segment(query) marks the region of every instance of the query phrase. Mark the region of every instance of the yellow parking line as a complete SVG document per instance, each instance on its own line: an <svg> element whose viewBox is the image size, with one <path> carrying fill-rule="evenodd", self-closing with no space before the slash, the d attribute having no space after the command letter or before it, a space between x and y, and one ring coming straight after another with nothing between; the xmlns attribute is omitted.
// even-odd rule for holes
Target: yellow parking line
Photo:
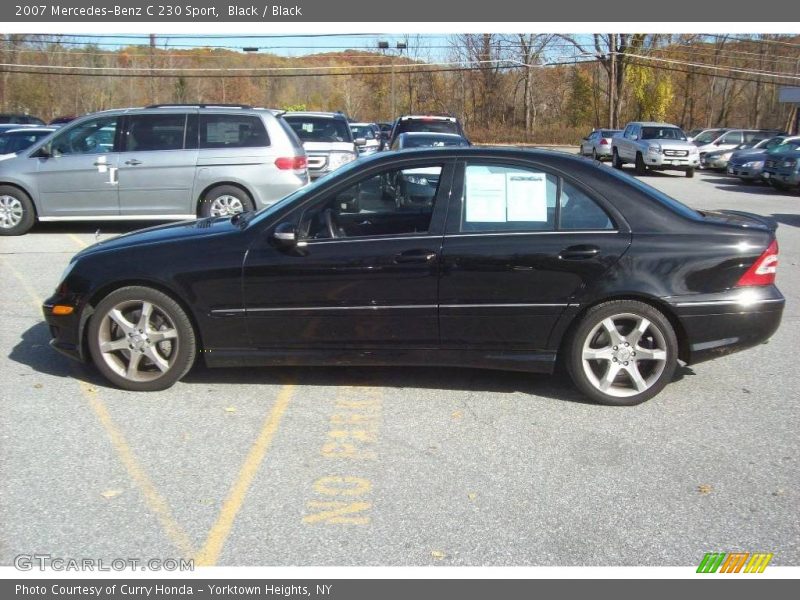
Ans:
<svg viewBox="0 0 800 600"><path fill-rule="evenodd" d="M290 402L295 388L294 384L286 384L281 389L273 407L266 417L259 434L240 469L239 473L224 502L217 519L207 536L205 544L199 553L195 555L195 563L199 566L213 566L217 561L231 530L239 510L277 431L280 422Z"/></svg>
<svg viewBox="0 0 800 600"><path fill-rule="evenodd" d="M103 401L99 398L89 385L79 380L81 391L109 437L114 448L131 478L139 488L150 510L154 513L170 539L175 545L187 558L194 554L193 545L186 534L173 518L168 504L158 492L140 465L124 436L114 423ZM43 301L21 273L6 260L2 260L27 292L36 308L40 309Z"/></svg>
<svg viewBox="0 0 800 600"><path fill-rule="evenodd" d="M0 258L23 287L32 301L38 312L41 308L43 301L39 296L35 289L30 285L22 274L4 257L0 256Z"/></svg>
<svg viewBox="0 0 800 600"><path fill-rule="evenodd" d="M107 434L114 448L130 477L138 487L144 498L149 509L156 517L169 538L185 557L191 557L194 553L193 544L183 529L173 517L169 504L161 495L147 475L127 442L125 437L115 424L105 404L97 395L91 386L84 382L80 382L81 391Z"/></svg>
<svg viewBox="0 0 800 600"><path fill-rule="evenodd" d="M88 244L79 238L75 235L70 233L71 234L67 234L68 237L80 247L83 248L88 247Z"/></svg>

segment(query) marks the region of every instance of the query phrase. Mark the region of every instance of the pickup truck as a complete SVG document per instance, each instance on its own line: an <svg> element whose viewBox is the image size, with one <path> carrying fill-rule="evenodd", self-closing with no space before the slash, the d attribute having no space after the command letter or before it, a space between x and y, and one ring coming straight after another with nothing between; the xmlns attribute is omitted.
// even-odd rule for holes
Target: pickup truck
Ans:
<svg viewBox="0 0 800 600"><path fill-rule="evenodd" d="M612 165L619 170L626 163L634 163L636 175L644 175L649 170L677 170L684 171L687 177L693 177L696 169L699 165L699 154L697 146L687 140L686 134L677 126L665 123L649 122L630 122L622 132L612 137Z"/></svg>

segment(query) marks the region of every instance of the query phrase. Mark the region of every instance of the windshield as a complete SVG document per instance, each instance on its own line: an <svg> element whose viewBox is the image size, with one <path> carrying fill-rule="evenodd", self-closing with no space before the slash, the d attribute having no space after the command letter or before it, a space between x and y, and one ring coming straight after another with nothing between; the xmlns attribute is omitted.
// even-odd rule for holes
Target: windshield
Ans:
<svg viewBox="0 0 800 600"><path fill-rule="evenodd" d="M372 127L367 125L362 126L351 126L351 130L355 138L363 138L370 139L374 138L375 133Z"/></svg>
<svg viewBox="0 0 800 600"><path fill-rule="evenodd" d="M646 140L654 139L677 140L686 140L686 136L682 130L676 127L642 127L642 132L641 139Z"/></svg>
<svg viewBox="0 0 800 600"><path fill-rule="evenodd" d="M8 154L22 151L30 146L40 139L50 134L52 132L43 132L13 132L0 135L0 154Z"/></svg>
<svg viewBox="0 0 800 600"><path fill-rule="evenodd" d="M460 137L438 136L433 135L429 136L419 136L415 135L405 137L403 143L403 148L436 147L452 147L456 146L463 147L469 145L465 139Z"/></svg>
<svg viewBox="0 0 800 600"><path fill-rule="evenodd" d="M699 144L707 144L712 142L717 139L723 130L719 129L712 130L708 130L695 137L693 141Z"/></svg>
<svg viewBox="0 0 800 600"><path fill-rule="evenodd" d="M769 154L777 154L786 152L790 152L799 148L800 148L800 140L792 140L771 148L766 152Z"/></svg>
<svg viewBox="0 0 800 600"><path fill-rule="evenodd" d="M302 142L352 142L353 140L351 132L347 122L343 119L300 115L284 115L284 120L287 121Z"/></svg>
<svg viewBox="0 0 800 600"><path fill-rule="evenodd" d="M618 130L602 130L601 133L601 137L607 138L611 138L612 137L616 134L621 132Z"/></svg>

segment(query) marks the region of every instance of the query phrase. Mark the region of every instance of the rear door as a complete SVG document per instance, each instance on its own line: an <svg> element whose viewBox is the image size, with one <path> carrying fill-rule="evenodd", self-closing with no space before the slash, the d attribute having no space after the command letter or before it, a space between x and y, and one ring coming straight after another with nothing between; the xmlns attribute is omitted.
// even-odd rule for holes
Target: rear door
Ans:
<svg viewBox="0 0 800 600"><path fill-rule="evenodd" d="M631 237L627 226L614 220L601 201L586 188L540 165L506 160L487 160L466 161L457 167L442 256L442 272L439 289L441 342L444 348L519 349L532 350L545 348L553 325L566 307L575 302L576 295L603 275L628 247Z"/></svg>
<svg viewBox="0 0 800 600"><path fill-rule="evenodd" d="M184 111L148 112L130 115L126 118L119 161L119 191L120 213L124 215L186 215L195 213L191 195L194 181L197 159L197 128L187 127L191 118L196 120L196 115Z"/></svg>

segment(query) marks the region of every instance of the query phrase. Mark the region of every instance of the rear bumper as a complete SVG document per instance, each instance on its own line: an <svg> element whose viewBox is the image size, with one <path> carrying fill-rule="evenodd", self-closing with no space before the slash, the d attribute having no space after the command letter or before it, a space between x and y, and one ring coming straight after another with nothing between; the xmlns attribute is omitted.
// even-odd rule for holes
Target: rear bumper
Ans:
<svg viewBox="0 0 800 600"><path fill-rule="evenodd" d="M686 335L686 345L683 358L689 364L694 364L743 350L765 342L775 333L781 323L785 300L775 285L762 288L744 288L725 293L700 297L678 297L668 299Z"/></svg>

